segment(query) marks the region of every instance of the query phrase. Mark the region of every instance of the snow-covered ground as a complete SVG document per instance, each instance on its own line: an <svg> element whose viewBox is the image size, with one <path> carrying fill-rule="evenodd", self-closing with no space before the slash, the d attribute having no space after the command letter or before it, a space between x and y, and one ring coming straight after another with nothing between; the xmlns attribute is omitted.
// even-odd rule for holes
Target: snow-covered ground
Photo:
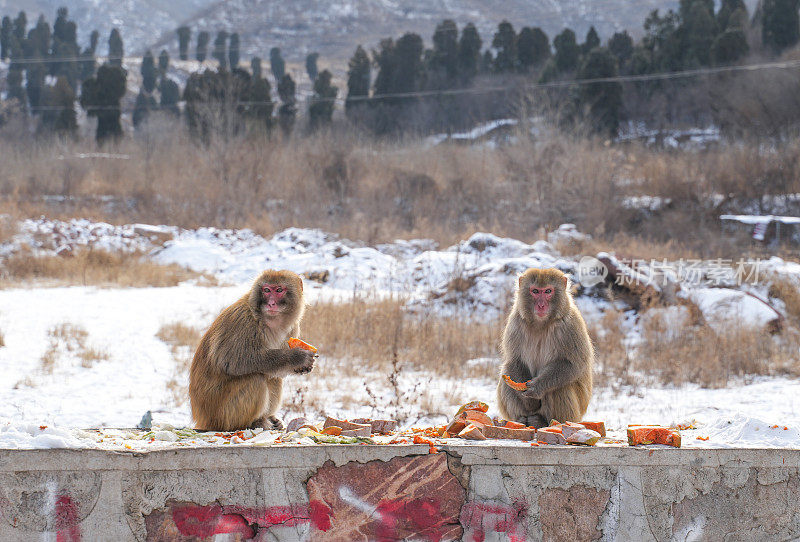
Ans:
<svg viewBox="0 0 800 542"><path fill-rule="evenodd" d="M306 281L309 302L357 293L366 296L401 292L409 297L409 309L432 311L446 317L496 319L505 308L496 300L510 298L517 273L531 266L557 266L578 281L580 257L560 256L555 246L583 235L567 225L534 244L478 233L452 247L439 248L432 240L406 240L370 247L315 230L289 229L267 239L246 230L183 229L140 225L114 226L86 221L59 222L42 220L23 222L14 241L0 246L0 274L2 258L26 245L38 251L58 254L84 245L109 250L146 251L157 261L173 263L216 275L225 286L206 287L189 282L170 288L32 287L0 290L0 329L6 346L0 347L0 447L96 446L78 428L135 426L146 411L152 411L154 421L180 427L191 424L187 400L177 400L167 383L186 384L187 374L178 372L171 348L155 335L163 325L178 322L203 330L223 308L244 293L253 277L266 267L280 267L319 278ZM683 437L688 446L800 446L800 383L790 378L759 378L714 391L696 386L596 389L586 418L606 421L608 427L619 432L628 423L695 424ZM313 419L323 412L338 417L401 417L407 425L443 423L463 401L478 399L493 404L495 383L491 378L456 379L405 367L397 387L390 386L390 367L361 360L328 359L323 355L312 375L289 377L286 382L284 418L303 413ZM766 285L736 285L728 273L718 280L724 289L682 281L682 296L694 301L711 325L733 319L764 326L783 310L780 302L766 298ZM597 322L611 305L588 285L579 290L578 302L588 322ZM67 339L55 340L47 332L66 322L87 331L80 348ZM764 263L765 270L800 282L800 264L774 259ZM617 304L627 314L629 339L635 344L641 317ZM472 286L465 292L447 287L454 278L466 279ZM673 306L660 311L677 319L683 307ZM99 353L87 362L81 355L83 348ZM496 365L496 359L480 359L464 363ZM50 355L50 370L43 369L42 358ZM705 272L716 277L720 271L706 265ZM636 271L653 278L652 268Z"/></svg>

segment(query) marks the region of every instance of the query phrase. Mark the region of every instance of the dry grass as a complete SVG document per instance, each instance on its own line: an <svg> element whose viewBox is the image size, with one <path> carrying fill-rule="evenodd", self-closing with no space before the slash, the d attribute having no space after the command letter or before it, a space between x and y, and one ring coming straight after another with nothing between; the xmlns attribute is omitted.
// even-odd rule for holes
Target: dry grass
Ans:
<svg viewBox="0 0 800 542"><path fill-rule="evenodd" d="M68 322L64 322L53 327L48 330L49 344L47 349L40 360L40 366L43 373L48 374L53 373L59 360L64 354L76 357L83 368L91 368L95 363L109 359L107 353L87 344L88 332L80 325Z"/></svg>
<svg viewBox="0 0 800 542"><path fill-rule="evenodd" d="M184 404L188 398L188 390L182 382L186 381L194 352L201 338L201 330L195 327L189 326L181 322L173 322L162 326L155 335L162 341L170 346L171 354L175 363L174 373L167 383L166 386L172 396L174 403L179 406Z"/></svg>
<svg viewBox="0 0 800 542"><path fill-rule="evenodd" d="M751 248L749 239L721 235L719 213L739 210L759 196L800 192L800 142L792 140L771 149L758 144L719 147L702 152L660 151L633 144L608 147L602 141L552 134L497 147L448 145L429 147L418 141L375 141L342 131L286 141L253 137L215 139L207 146L199 145L182 131L160 126L102 150L124 158L78 158L77 154L95 150L86 142L64 142L58 145L17 143L0 138L0 152L4 157L4 170L0 180L0 212L13 210L16 216L84 217L117 223L134 222L167 223L182 226L249 227L265 235L290 226L317 227L368 243L420 236L448 244L481 230L532 241L566 221L597 238L600 246L626 246L635 257L689 255L724 257ZM655 211L625 208L627 196L657 196L670 203Z"/></svg>
<svg viewBox="0 0 800 542"><path fill-rule="evenodd" d="M787 278L776 276L771 278L768 293L770 297L779 299L784 302L787 316L792 320L794 324L800 326L800 290L796 282L787 279Z"/></svg>
<svg viewBox="0 0 800 542"><path fill-rule="evenodd" d="M486 375L476 373L465 365L468 360L496 355L501 323L484 324L426 315L408 315L403 309L403 303L396 299L377 301L354 299L344 303L315 303L304 316L302 330L304 335L330 357L365 360L372 366L388 369L392 364L403 363L426 369L435 369L437 373L449 376L494 376L494 371L488 371ZM351 374L357 374L360 370L357 363L350 367Z"/></svg>
<svg viewBox="0 0 800 542"><path fill-rule="evenodd" d="M0 347L4 347L5 345L5 341L4 336L2 332L2 330L0 330Z"/></svg>
<svg viewBox="0 0 800 542"><path fill-rule="evenodd" d="M13 254L6 260L0 273L0 286L9 286L32 281L51 283L61 285L91 285L121 287L165 287L174 286L189 279L202 277L205 284L214 284L213 279L188 270L177 265L162 265L155 263L140 253L112 253L102 250L83 249L70 253L66 256L35 254L29 251L21 251Z"/></svg>

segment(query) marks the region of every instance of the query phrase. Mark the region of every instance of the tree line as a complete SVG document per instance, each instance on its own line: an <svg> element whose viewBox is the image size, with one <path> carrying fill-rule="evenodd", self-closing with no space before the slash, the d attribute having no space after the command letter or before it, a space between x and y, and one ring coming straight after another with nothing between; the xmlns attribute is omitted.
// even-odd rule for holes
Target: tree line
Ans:
<svg viewBox="0 0 800 542"><path fill-rule="evenodd" d="M569 27L551 39L540 27L526 26L517 31L509 20L500 22L490 41L485 43L472 22L460 29L453 20L444 20L435 29L429 48L416 32L382 40L369 52L359 44L348 63L344 112L349 122L378 134L458 128L479 120L512 114L522 101L533 99L524 92L529 83L567 82L678 71L738 63L756 46L774 56L797 44L800 36L799 0L762 0L751 17L743 0L722 0L716 11L713 0L680 0L677 11L652 11L644 21L644 36L637 44L626 31L616 33L603 42L593 26L581 41ZM76 102L97 120L96 138L100 142L121 136L121 101L127 92L127 72L123 69L124 45L118 29L110 31L106 63L97 66L98 31L93 31L83 49L77 44L77 26L62 6L52 27L42 15L30 29L24 10L15 17L4 16L0 28L0 59L9 61L5 99L38 120L37 133L74 137L77 130ZM210 32L197 32L192 45L192 29L184 25L176 30L180 59L215 60L218 68L191 73L183 89L168 74L170 59L165 49L156 57L148 50L141 62L141 83L132 114L133 125L140 128L154 112L180 117L179 101L185 101L183 115L191 132L205 139L218 128L237 133L250 129L279 130L288 135L294 128L298 110L295 81L287 71L280 47L269 50L269 65L278 100L258 56L250 59L249 68L242 67L240 34L219 30L212 44ZM598 133L616 134L628 100L648 100L676 92L673 82L641 81L624 90L620 81L575 84L564 91L542 93L536 98L556 107L562 122L583 121ZM311 130L330 125L339 91L329 70L318 71L318 53L306 57L306 71L314 89L308 105L308 126Z"/></svg>

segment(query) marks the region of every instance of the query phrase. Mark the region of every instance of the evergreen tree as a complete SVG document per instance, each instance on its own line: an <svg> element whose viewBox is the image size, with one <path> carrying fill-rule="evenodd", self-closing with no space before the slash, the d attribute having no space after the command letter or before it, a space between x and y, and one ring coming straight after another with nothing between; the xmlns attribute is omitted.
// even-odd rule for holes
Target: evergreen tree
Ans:
<svg viewBox="0 0 800 542"><path fill-rule="evenodd" d="M25 91L22 86L24 63L23 52L21 44L17 39L15 33L12 33L9 42L9 56L10 62L7 77L7 98L10 100L17 100L20 106L24 108L26 104L26 98Z"/></svg>
<svg viewBox="0 0 800 542"><path fill-rule="evenodd" d="M278 84L279 89L285 74L285 63L282 57L280 48L274 46L270 51L270 57L271 71Z"/></svg>
<svg viewBox="0 0 800 542"><path fill-rule="evenodd" d="M188 60L188 49L191 36L191 29L186 26L182 26L177 29L177 33L179 44L179 56L180 60L184 61Z"/></svg>
<svg viewBox="0 0 800 542"><path fill-rule="evenodd" d="M371 80L371 62L365 50L359 44L352 58L348 61L347 83L348 89L347 98L345 104L346 114L351 117L355 111L362 110L368 96Z"/></svg>
<svg viewBox="0 0 800 542"><path fill-rule="evenodd" d="M228 57L229 55L229 62L232 69L239 66L240 58L240 38L238 33L232 33L230 37L229 48Z"/></svg>
<svg viewBox="0 0 800 542"><path fill-rule="evenodd" d="M227 31L221 30L217 34L212 52L212 57L219 62L219 70L223 70L227 68L227 52L226 50L228 35Z"/></svg>
<svg viewBox="0 0 800 542"><path fill-rule="evenodd" d="M487 49L483 54L480 61L479 68L479 73L489 73L492 71L494 63L494 58L491 51Z"/></svg>
<svg viewBox="0 0 800 542"><path fill-rule="evenodd" d="M160 109L177 117L180 115L180 111L178 107L178 103L180 99L180 90L178 84L169 78L165 76L161 78L159 87L160 95Z"/></svg>
<svg viewBox="0 0 800 542"><path fill-rule="evenodd" d="M468 23L462 30L461 36L458 46L458 65L460 74L463 82L469 82L478 72L481 60L481 55L482 41L474 24Z"/></svg>
<svg viewBox="0 0 800 542"><path fill-rule="evenodd" d="M454 85L459 74L459 50L458 29L455 21L447 19L440 23L436 28L433 37L433 49L431 58L429 63L433 76L436 80L434 86L438 88L449 88Z"/></svg>
<svg viewBox="0 0 800 542"><path fill-rule="evenodd" d="M660 16L658 10L653 10L646 19L644 25L646 34L643 39L643 46L650 52L650 66L653 71L676 71L682 69L684 49L678 30L678 25L681 17L671 9L664 17Z"/></svg>
<svg viewBox="0 0 800 542"><path fill-rule="evenodd" d="M10 41L12 37L12 28L13 28L11 20L9 16L3 16L0 28L0 61L8 59L10 54Z"/></svg>
<svg viewBox="0 0 800 542"><path fill-rule="evenodd" d="M115 27L110 34L108 42L109 53L108 58L108 64L121 68L124 55L124 51L123 42L119 31Z"/></svg>
<svg viewBox="0 0 800 542"><path fill-rule="evenodd" d="M12 33L15 37L17 42L21 47L24 41L26 36L27 24L27 17L25 11L20 11L17 16L13 22Z"/></svg>
<svg viewBox="0 0 800 542"><path fill-rule="evenodd" d="M81 72L81 65L77 59L80 55L80 49L77 42L77 27L75 22L68 19L68 12L66 8L59 8L56 22L53 29L52 52L53 59L59 61L50 63L50 75L65 76L71 88L76 88Z"/></svg>
<svg viewBox="0 0 800 542"><path fill-rule="evenodd" d="M716 15L717 25L720 32L722 32L728 28L731 15L738 10L741 9L748 12L743 0L721 0L720 8Z"/></svg>
<svg viewBox="0 0 800 542"><path fill-rule="evenodd" d="M335 104L335 99L338 93L338 87L331 85L332 76L331 72L326 69L321 72L314 83L314 93L309 108L309 114L310 128L315 129L330 124L332 120L332 116Z"/></svg>
<svg viewBox="0 0 800 542"><path fill-rule="evenodd" d="M594 26L591 26L586 36L585 41L581 46L583 55L586 55L593 49L600 46L601 42L596 30Z"/></svg>
<svg viewBox="0 0 800 542"><path fill-rule="evenodd" d="M634 49L634 41L626 31L614 33L609 41L608 46L609 51L617 58L619 67L621 67L627 64L628 60L632 57Z"/></svg>
<svg viewBox="0 0 800 542"><path fill-rule="evenodd" d="M105 64L97 70L97 74L84 82L80 99L80 103L89 116L95 116L98 120L96 135L97 142L101 144L110 139L116 139L122 135L120 102L126 92L126 72L120 67L109 64Z"/></svg>
<svg viewBox="0 0 800 542"><path fill-rule="evenodd" d="M505 20L498 24L498 29L493 38L492 46L497 52L494 62L494 71L502 73L516 70L517 52L517 36L510 22Z"/></svg>
<svg viewBox="0 0 800 542"><path fill-rule="evenodd" d="M715 38L711 48L711 57L714 64L719 65L733 64L748 54L749 48L744 31L740 28L734 27L724 31Z"/></svg>
<svg viewBox="0 0 800 542"><path fill-rule="evenodd" d="M762 6L762 40L764 45L771 48L775 53L779 53L783 50L796 44L800 36L800 18L798 11L800 0L764 0Z"/></svg>
<svg viewBox="0 0 800 542"><path fill-rule="evenodd" d="M277 88L282 104L279 109L278 114L279 125L284 135L289 136L293 128L297 111L295 94L297 89L294 82L289 74L284 74L279 81ZM280 57L280 52L278 49L278 57Z"/></svg>
<svg viewBox="0 0 800 542"><path fill-rule="evenodd" d="M262 68L262 58L256 56L251 59L251 70L253 78L257 80L263 77Z"/></svg>
<svg viewBox="0 0 800 542"><path fill-rule="evenodd" d="M555 50L555 66L559 73L571 72L577 68L580 57L580 48L576 41L575 33L570 29L567 28L554 38L553 43Z"/></svg>
<svg viewBox="0 0 800 542"><path fill-rule="evenodd" d="M683 49L684 53L683 66L707 65L710 63L710 53L711 45L717 33L716 21L713 15L713 2L710 9L706 0L694 0L688 7L688 13L683 19L681 27L685 41ZM683 0L682 6L687 3L691 0Z"/></svg>
<svg viewBox="0 0 800 542"><path fill-rule="evenodd" d="M36 25L29 31L27 39L23 45L26 54L26 58L32 58L43 59L47 58L50 54L52 38L52 33L48 24L43 15L40 15Z"/></svg>
<svg viewBox="0 0 800 542"><path fill-rule="evenodd" d="M152 54L148 49L144 56L141 64L142 86L143 89L147 95L152 94L155 88L157 75L155 66L155 62Z"/></svg>
<svg viewBox="0 0 800 542"><path fill-rule="evenodd" d="M77 117L74 105L76 96L66 77L59 76L54 86L45 86L42 97L42 103L48 108L42 111L39 129L39 133L54 133L58 135L74 137L77 133Z"/></svg>
<svg viewBox="0 0 800 542"><path fill-rule="evenodd" d="M600 133L604 133L612 137L617 134L622 106L622 85L617 82L608 82L604 83L592 83L581 85L579 91L579 101L581 108L587 115L592 124L593 129ZM594 79L614 77L618 75L615 56L605 48L594 48L587 56L578 72L578 79Z"/></svg>
<svg viewBox="0 0 800 542"><path fill-rule="evenodd" d="M262 76L261 59L255 56L251 61L251 66L253 69L248 101L252 103L247 108L247 116L257 122L257 126L260 126L267 130L271 129L272 125L272 118L273 106L271 95L271 86L267 79Z"/></svg>
<svg viewBox="0 0 800 542"><path fill-rule="evenodd" d="M207 51L208 45L210 38L210 34L206 31L201 31L198 35L196 50L196 57L197 61L202 62L206 61L207 55Z"/></svg>
<svg viewBox="0 0 800 542"><path fill-rule="evenodd" d="M133 124L136 129L139 129L147 118L151 110L156 108L157 106L155 99L153 96L142 91L138 94L136 99L132 117Z"/></svg>
<svg viewBox="0 0 800 542"><path fill-rule="evenodd" d="M424 68L422 58L424 47L422 38L418 34L412 33L406 33L398 39L395 45L396 63L396 71L394 80L392 86L392 92L399 93L408 93L418 91L421 87L421 82Z"/></svg>
<svg viewBox="0 0 800 542"><path fill-rule="evenodd" d="M169 67L169 55L166 49L162 49L159 55L158 60L158 71L160 76L163 77L166 73Z"/></svg>
<svg viewBox="0 0 800 542"><path fill-rule="evenodd" d="M95 55L97 46L99 39L99 31L93 30L90 36L90 45L81 53L80 72L80 81L82 82L94 76L96 68Z"/></svg>
<svg viewBox="0 0 800 542"><path fill-rule="evenodd" d="M374 62L378 69L374 84L374 97L378 97L383 95L392 93L397 65L394 40L387 38L380 41L378 51L373 51Z"/></svg>
<svg viewBox="0 0 800 542"><path fill-rule="evenodd" d="M551 55L549 39L542 29L537 27L535 28L525 27L520 30L517 42L518 54L518 62L519 66L522 71L528 71L533 68L537 68L543 64Z"/></svg>
<svg viewBox="0 0 800 542"><path fill-rule="evenodd" d="M319 74L317 61L318 63L319 53L314 52L307 55L305 64L306 66L306 71L311 81L315 82Z"/></svg>

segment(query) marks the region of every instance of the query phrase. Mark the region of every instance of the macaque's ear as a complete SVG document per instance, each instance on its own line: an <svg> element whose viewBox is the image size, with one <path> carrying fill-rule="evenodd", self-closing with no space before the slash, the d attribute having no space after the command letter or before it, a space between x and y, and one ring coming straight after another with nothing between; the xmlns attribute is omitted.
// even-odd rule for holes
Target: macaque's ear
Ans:
<svg viewBox="0 0 800 542"><path fill-rule="evenodd" d="M566 288L568 283L568 279L566 275L565 275L561 278L563 278L563 285L566 290Z"/></svg>
<svg viewBox="0 0 800 542"><path fill-rule="evenodd" d="M303 283L302 278L298 278L300 287L300 292L303 292Z"/></svg>
<svg viewBox="0 0 800 542"><path fill-rule="evenodd" d="M521 287L522 287L523 278L521 275L518 280L518 286Z"/></svg>

